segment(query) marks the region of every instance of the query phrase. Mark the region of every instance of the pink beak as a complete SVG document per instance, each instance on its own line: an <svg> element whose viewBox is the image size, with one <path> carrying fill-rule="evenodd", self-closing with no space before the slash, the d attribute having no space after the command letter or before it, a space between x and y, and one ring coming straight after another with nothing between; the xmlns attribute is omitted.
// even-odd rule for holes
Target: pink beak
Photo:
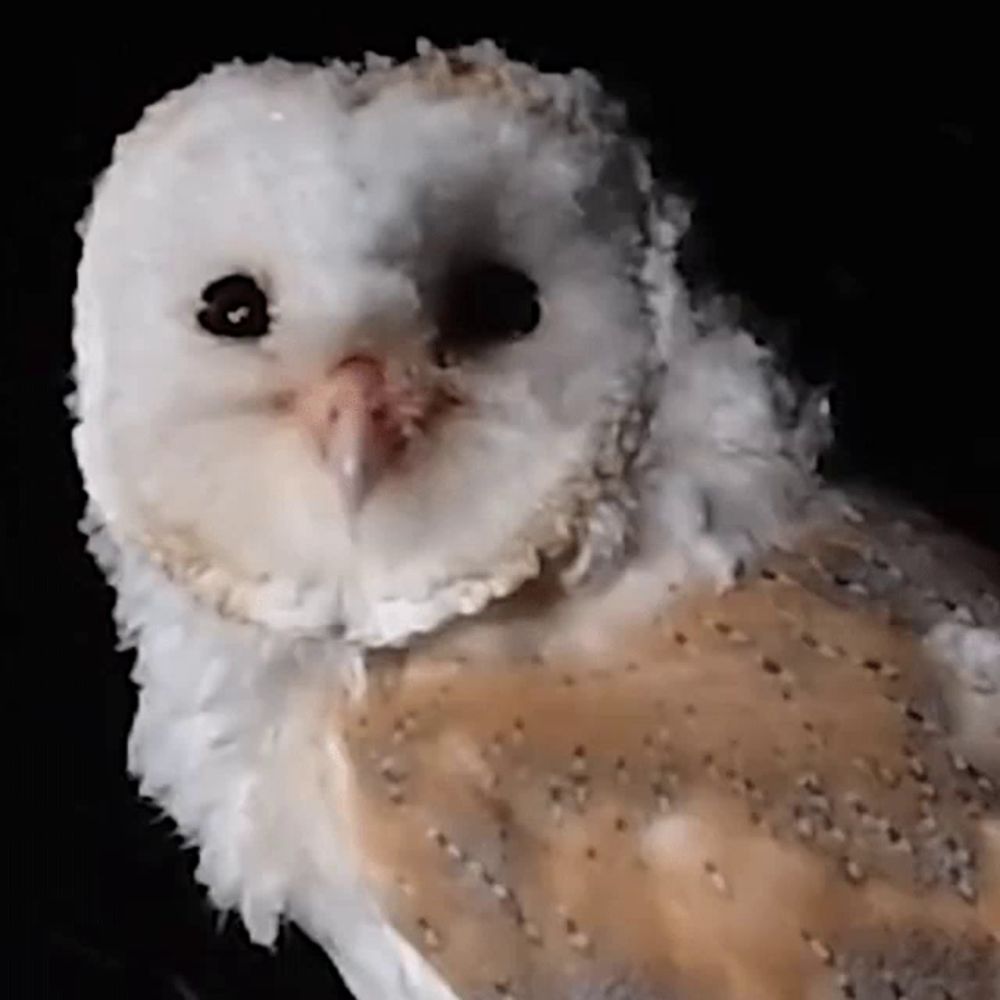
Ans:
<svg viewBox="0 0 1000 1000"><path fill-rule="evenodd" d="M356 512L393 456L405 443L404 422L390 390L383 365L369 356L353 356L338 364L322 381L310 387L298 396L295 407L296 413L318 445L322 456L339 482L347 509Z"/></svg>

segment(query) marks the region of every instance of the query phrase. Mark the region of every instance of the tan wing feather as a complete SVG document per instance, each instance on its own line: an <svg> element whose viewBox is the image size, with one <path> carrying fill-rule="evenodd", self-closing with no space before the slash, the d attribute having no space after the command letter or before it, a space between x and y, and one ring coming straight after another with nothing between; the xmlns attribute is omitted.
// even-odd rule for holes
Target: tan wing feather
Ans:
<svg viewBox="0 0 1000 1000"><path fill-rule="evenodd" d="M355 796L370 873L394 922L465 998L516 996L528 1000L586 997L675 997L780 1000L819 997L994 997L1000 935L1000 825L996 778L959 757L949 739L947 701L939 696L940 670L917 639L910 577L882 552L887 532L872 534L872 518L862 524L840 523L771 558L727 593L692 593L647 629L623 637L617 655L602 662L459 662L433 645L378 672L363 704L336 713L357 771ZM873 597L872 574L895 573L896 585Z"/></svg>

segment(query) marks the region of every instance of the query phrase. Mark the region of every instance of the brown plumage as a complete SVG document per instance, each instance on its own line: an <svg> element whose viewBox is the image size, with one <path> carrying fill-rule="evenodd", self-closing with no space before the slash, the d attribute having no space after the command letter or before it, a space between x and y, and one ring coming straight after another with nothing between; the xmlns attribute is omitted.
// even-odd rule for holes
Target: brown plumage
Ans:
<svg viewBox="0 0 1000 1000"><path fill-rule="evenodd" d="M399 928L463 996L538 998L615 995L790 1000L809 997L995 997L1000 929L1000 813L988 742L972 762L956 751L940 671L915 636L920 617L937 601L996 621L996 604L966 557L964 583L947 580L946 555L929 547L933 536L870 510L865 523L842 522L814 533L793 550L776 552L729 591L686 596L649 627L623 636L616 655L596 661L462 663L440 641L376 669L371 692L333 724L344 727L357 774L355 793L370 875ZM937 567L938 591L923 585L904 568L915 559Z"/></svg>

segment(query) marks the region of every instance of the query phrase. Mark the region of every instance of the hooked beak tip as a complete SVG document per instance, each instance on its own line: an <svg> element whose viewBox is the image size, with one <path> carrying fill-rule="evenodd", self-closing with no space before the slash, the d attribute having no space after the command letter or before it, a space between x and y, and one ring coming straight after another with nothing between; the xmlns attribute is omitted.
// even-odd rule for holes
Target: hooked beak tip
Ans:
<svg viewBox="0 0 1000 1000"><path fill-rule="evenodd" d="M372 462L365 460L361 452L365 447L365 442L352 442L346 449L334 457L333 470L340 489L345 511L350 516L356 516L370 493L376 477L376 471L372 466Z"/></svg>

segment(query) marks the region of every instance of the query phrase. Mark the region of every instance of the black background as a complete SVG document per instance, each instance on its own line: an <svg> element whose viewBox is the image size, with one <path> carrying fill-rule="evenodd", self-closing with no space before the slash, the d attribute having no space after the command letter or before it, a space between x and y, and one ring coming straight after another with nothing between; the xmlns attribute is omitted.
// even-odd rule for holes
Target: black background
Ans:
<svg viewBox="0 0 1000 1000"><path fill-rule="evenodd" d="M524 24L465 25L450 19L405 28L325 22L214 31L189 24L184 41L167 46L152 15L142 26L123 22L118 43L78 38L58 57L46 48L48 65L66 73L54 109L42 111L49 150L14 208L26 208L23 238L9 242L24 316L27 402L15 412L13 494L30 523L13 535L30 552L8 577L24 629L14 671L25 687L10 691L13 721L27 720L30 737L18 743L16 790L23 794L26 837L13 853L14 900L23 894L31 947L17 950L15 994L33 997L105 996L190 999L338 997L336 977L317 950L296 933L286 932L274 956L249 945L237 922L213 913L190 878L194 862L167 822L139 802L124 773L124 743L135 699L127 679L129 656L114 652L110 597L84 552L75 525L83 505L61 400L69 389L71 301L79 245L73 230L117 134L130 128L145 105L219 61L277 54L293 59L358 58L366 48L406 57L419 33L445 45L489 35L507 44L512 55L558 70L583 64L630 102L635 130L653 139L658 170L696 201L694 227L684 247L684 268L697 286L740 293L754 323L812 383L831 383L840 445L827 465L833 474L862 474L899 489L988 544L1000 547L1000 444L990 267L997 257L987 221L981 118L986 72L980 45L986 26L961 22L957 13L918 35L911 22L880 28L862 18L760 25L752 33L719 15L698 26L672 21L659 28L627 9L586 26L576 14L551 31ZM28 265L28 246L42 248L41 263Z"/></svg>

